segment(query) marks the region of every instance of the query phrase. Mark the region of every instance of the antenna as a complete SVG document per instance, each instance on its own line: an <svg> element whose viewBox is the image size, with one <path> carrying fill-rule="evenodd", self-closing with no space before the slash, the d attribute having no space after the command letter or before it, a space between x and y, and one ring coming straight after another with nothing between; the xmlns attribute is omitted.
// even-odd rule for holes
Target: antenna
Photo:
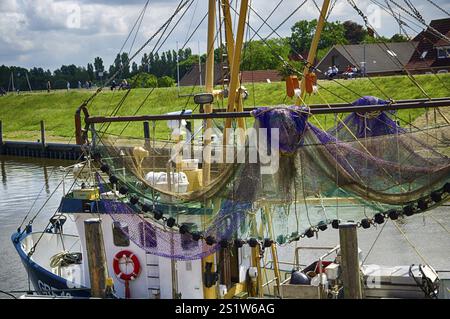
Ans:
<svg viewBox="0 0 450 319"><path fill-rule="evenodd" d="M32 90L28 75L28 74L27 70L25 73L27 82L28 83L29 91L32 92Z"/></svg>
<svg viewBox="0 0 450 319"><path fill-rule="evenodd" d="M12 70L11 72L10 83L12 88L12 92L15 92L14 79L14 74ZM10 85L8 85L8 90L9 92Z"/></svg>

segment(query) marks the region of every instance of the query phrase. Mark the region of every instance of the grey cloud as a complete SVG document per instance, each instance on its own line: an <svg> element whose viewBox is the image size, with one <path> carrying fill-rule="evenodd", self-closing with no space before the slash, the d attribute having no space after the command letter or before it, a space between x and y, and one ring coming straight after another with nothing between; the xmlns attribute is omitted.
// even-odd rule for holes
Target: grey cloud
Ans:
<svg viewBox="0 0 450 319"><path fill-rule="evenodd" d="M106 65L112 63L117 52L132 26L146 0L5 0L0 0L0 59L0 63L19 65L27 67L38 66L54 69L63 64L75 63L84 66L96 56L102 56ZM156 31L161 24L170 16L179 0L150 0L150 4L134 48L135 49ZM177 41L181 47L189 32L195 27L199 20L206 12L206 0L197 0L162 49L174 49ZM289 36L292 24L301 19L312 19L318 16L317 10L311 1L277 31L282 36ZM333 20L345 21L350 19L362 23L361 19L345 0L339 1L330 17ZM273 26L277 26L301 1L284 1L283 5L268 21ZM427 21L443 16L441 12L424 0L413 0L420 8L424 17ZM399 31L394 20L383 13L379 33L388 37ZM200 41L200 51L205 51L206 23L204 23L188 45L197 53L197 41ZM261 1L253 1L253 6L262 17L266 17L278 1ZM74 27L75 20L70 23L71 6L80 9L79 27ZM250 14L252 24L256 30L262 21L253 14ZM368 0L359 0L358 4L364 12L372 2ZM436 0L434 1L450 10L449 0ZM262 27L261 36L267 35L271 30L267 27ZM197 6L195 16L192 10ZM416 26L416 32L421 30Z"/></svg>

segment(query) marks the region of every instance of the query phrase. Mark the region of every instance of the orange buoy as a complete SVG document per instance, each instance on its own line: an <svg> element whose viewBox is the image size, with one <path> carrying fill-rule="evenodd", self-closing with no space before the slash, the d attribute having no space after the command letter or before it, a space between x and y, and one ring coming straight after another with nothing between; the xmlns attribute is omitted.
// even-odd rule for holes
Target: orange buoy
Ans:
<svg viewBox="0 0 450 319"><path fill-rule="evenodd" d="M299 82L297 76L293 75L292 76L288 76L286 79L286 85L287 95L292 98L295 94L295 90L298 89L299 89Z"/></svg>
<svg viewBox="0 0 450 319"><path fill-rule="evenodd" d="M311 73L307 73L305 77L305 89L308 94L310 94L313 92L313 88L316 84L317 82L317 78L315 73L313 72L309 72Z"/></svg>

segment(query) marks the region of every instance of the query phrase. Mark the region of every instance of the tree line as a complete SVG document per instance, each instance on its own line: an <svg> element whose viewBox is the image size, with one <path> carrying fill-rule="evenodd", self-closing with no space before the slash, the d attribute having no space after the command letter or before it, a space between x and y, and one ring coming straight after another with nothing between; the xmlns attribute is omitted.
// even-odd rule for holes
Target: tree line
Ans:
<svg viewBox="0 0 450 319"><path fill-rule="evenodd" d="M68 81L73 89L79 86L85 87L88 82L100 85L113 74L117 73L117 82L126 79L133 87L161 87L174 85L177 78L177 64L178 62L180 80L195 65L206 62L206 53L200 56L192 53L190 48L177 50L170 50L159 53L144 53L139 64L134 61L130 64L128 53L117 54L113 64L106 70L102 57L96 57L92 63L88 63L86 66L64 65L52 72L38 67L27 69L15 66L9 67L4 65L0 66L0 87L12 89L11 73L14 80L14 88L23 91L27 91L31 85L32 90L45 90L49 80L53 89L65 89ZM302 20L295 23L291 28L291 36L284 38L276 38L261 40L251 39L245 43L241 64L241 70L259 70L276 69L283 73L289 72L280 58L298 61L302 57L306 57L317 25L317 20ZM396 34L390 38L377 38L372 31L353 21L346 21L342 23L338 22L326 22L318 47L318 61L322 58L334 44L355 44L381 42L402 42L407 40L404 36ZM215 49L214 55L216 63L225 62L225 46Z"/></svg>

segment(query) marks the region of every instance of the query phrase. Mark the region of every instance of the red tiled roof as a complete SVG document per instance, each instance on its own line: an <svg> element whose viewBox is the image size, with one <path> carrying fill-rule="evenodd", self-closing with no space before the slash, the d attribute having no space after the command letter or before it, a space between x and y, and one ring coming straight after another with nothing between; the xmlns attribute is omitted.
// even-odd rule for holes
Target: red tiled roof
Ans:
<svg viewBox="0 0 450 319"><path fill-rule="evenodd" d="M442 59L437 59L437 52L436 47L443 46L450 46L449 42L434 32L433 28L448 38L450 38L450 18L445 19L433 20L430 24L430 28L419 33L414 39L414 41L418 41L419 43L416 51L411 58L406 67L408 69L434 68L439 67L450 66L450 58ZM427 52L423 58L421 57L424 52Z"/></svg>
<svg viewBox="0 0 450 319"><path fill-rule="evenodd" d="M280 81L282 80L282 76L280 74L278 70L257 70L253 71L242 71L241 74L241 79L242 83L263 82L267 82L267 78L268 79L273 82L274 81Z"/></svg>

